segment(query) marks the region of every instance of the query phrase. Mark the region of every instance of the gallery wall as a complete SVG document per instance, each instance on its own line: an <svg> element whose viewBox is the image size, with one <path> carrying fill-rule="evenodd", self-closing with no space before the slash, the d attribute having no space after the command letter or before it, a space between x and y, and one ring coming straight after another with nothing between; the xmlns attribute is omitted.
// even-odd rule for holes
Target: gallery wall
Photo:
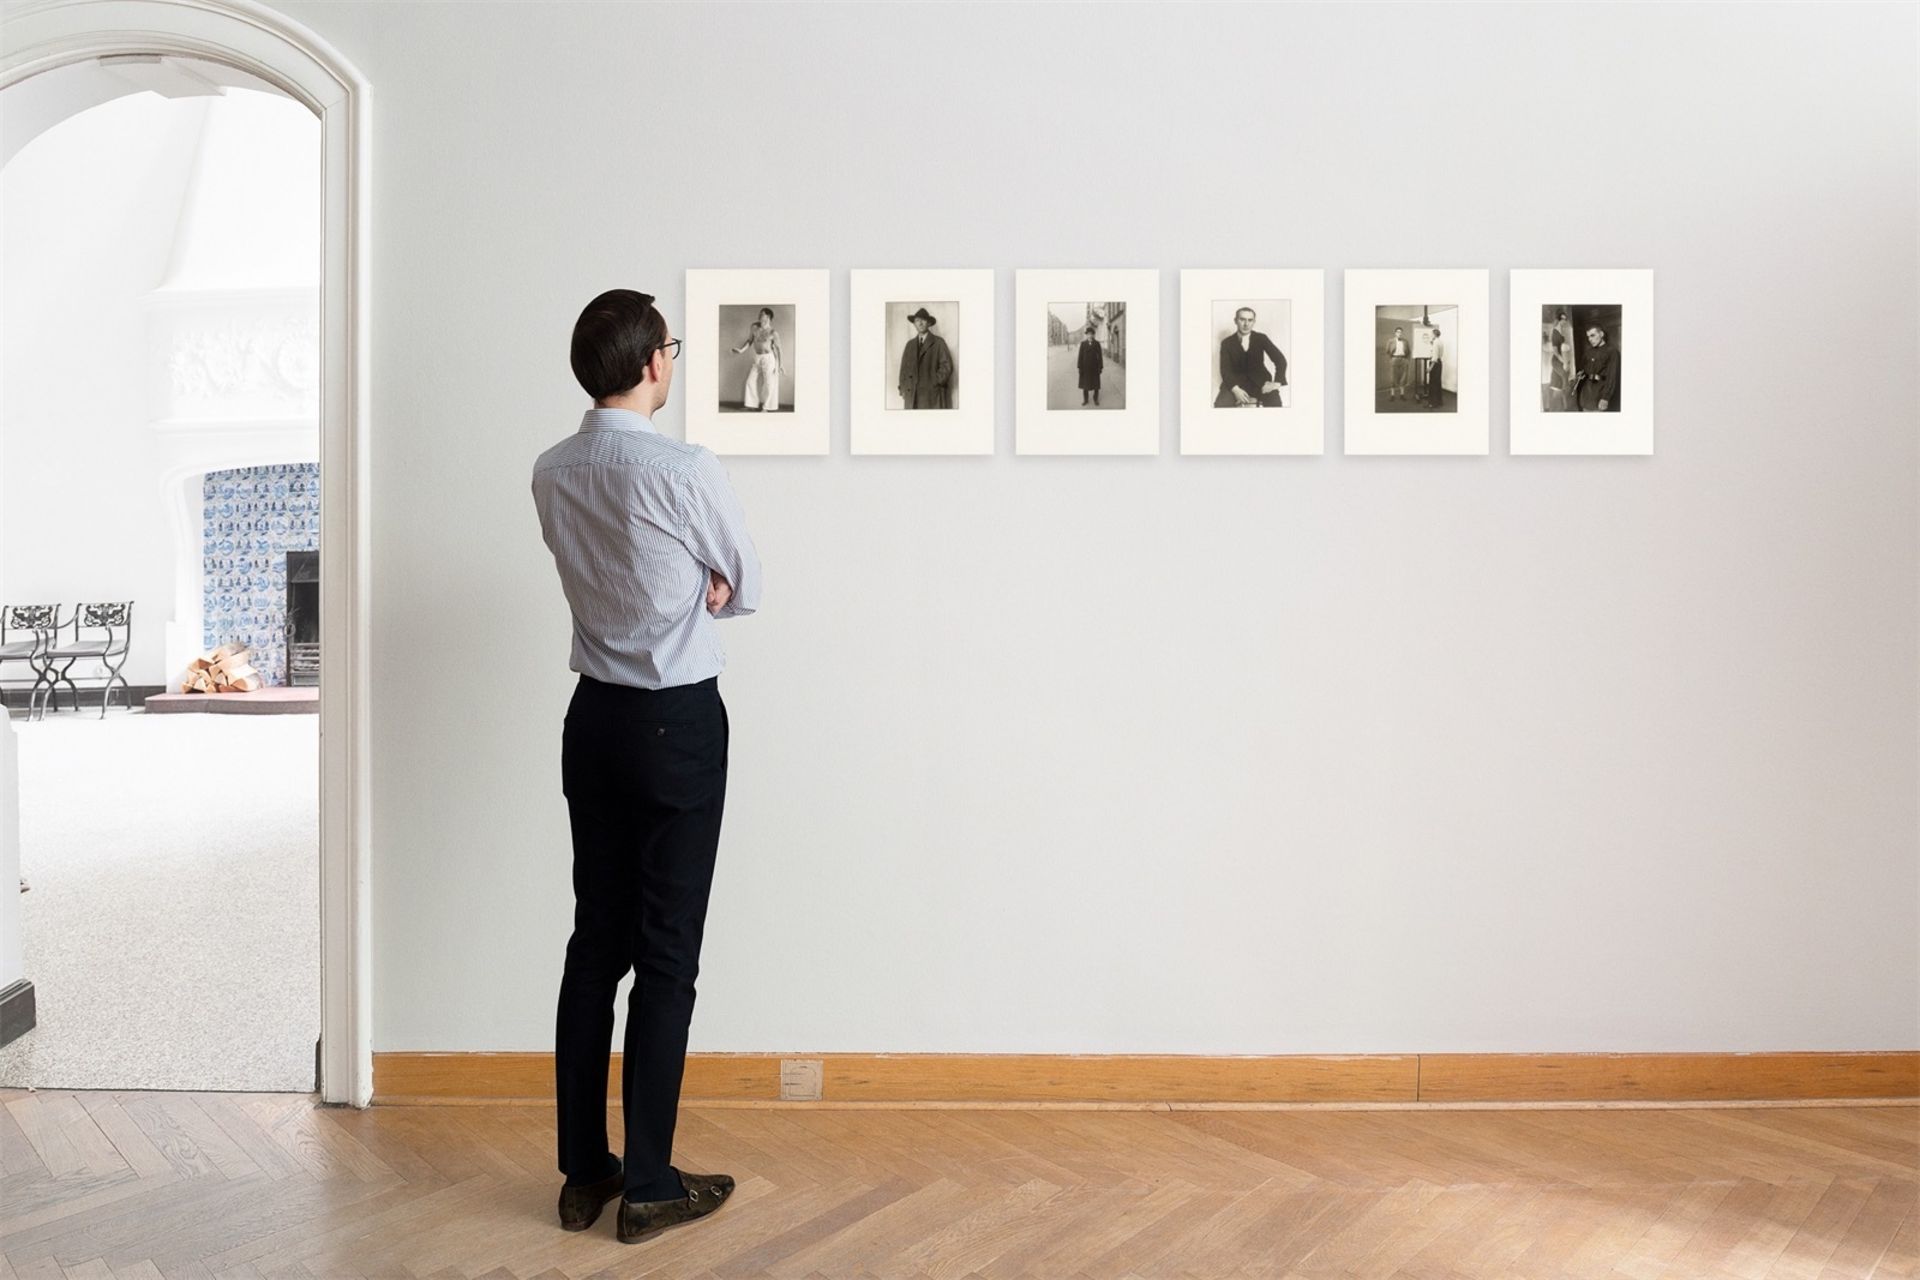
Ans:
<svg viewBox="0 0 1920 1280"><path fill-rule="evenodd" d="M1915 16L1896 6L1554 6L395 5L285 1L374 83L374 989L377 1050L547 1049L569 908L567 823L557 773L569 621L527 492L531 463L586 407L566 367L568 328L587 299L615 284L653 291L676 320L688 266L833 268L832 456L726 459L766 565L763 611L726 624L732 779L690 1045L695 1051L1286 1052L1882 1049L1920 1046L1916 897ZM999 270L999 453L973 459L847 456L846 271L853 266L987 266ZM1651 267L1656 272L1658 426L1651 458L1525 458L1506 454L1506 269L1527 266ZM1343 268L1472 265L1493 269L1492 455L1356 458L1340 453ZM1178 267L1325 267L1329 452L1305 459L1176 456ZM1161 452L1147 457L1013 457L1013 268L1161 269ZM1789 319L1772 359L1729 363L1729 342L1747 321ZM1398 141L1380 122L1434 115L1461 147ZM1607 103L1567 148L1565 102ZM1258 101L1259 146L1239 120Z"/></svg>

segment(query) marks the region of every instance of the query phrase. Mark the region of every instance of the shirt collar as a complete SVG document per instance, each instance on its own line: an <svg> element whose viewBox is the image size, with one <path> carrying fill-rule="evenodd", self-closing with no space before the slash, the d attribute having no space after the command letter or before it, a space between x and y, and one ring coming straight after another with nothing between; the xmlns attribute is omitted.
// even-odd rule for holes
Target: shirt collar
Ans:
<svg viewBox="0 0 1920 1280"><path fill-rule="evenodd" d="M583 418L580 429L584 431L618 429L655 432L648 417L635 411L621 408L596 406L588 409Z"/></svg>

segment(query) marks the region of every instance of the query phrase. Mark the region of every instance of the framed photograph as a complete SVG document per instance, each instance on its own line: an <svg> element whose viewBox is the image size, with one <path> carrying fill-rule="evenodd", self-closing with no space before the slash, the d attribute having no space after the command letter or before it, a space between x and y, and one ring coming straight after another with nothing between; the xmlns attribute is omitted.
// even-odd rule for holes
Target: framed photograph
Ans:
<svg viewBox="0 0 1920 1280"><path fill-rule="evenodd" d="M989 455L995 450L995 276L990 269L858 269L851 271L851 452L860 454Z"/></svg>
<svg viewBox="0 0 1920 1280"><path fill-rule="evenodd" d="M830 448L829 407L829 277L825 269L689 269L686 274L684 385L676 389L684 399L687 441L707 446L718 454L827 454Z"/></svg>
<svg viewBox="0 0 1920 1280"><path fill-rule="evenodd" d="M1159 448L1158 325L1159 272L1151 268L1094 270L1023 269L1016 272L1016 452L1022 454L1158 454Z"/></svg>
<svg viewBox="0 0 1920 1280"><path fill-rule="evenodd" d="M1345 274L1345 451L1350 454L1486 454L1489 449L1489 272L1484 269L1350 269Z"/></svg>
<svg viewBox="0 0 1920 1280"><path fill-rule="evenodd" d="M1324 273L1317 269L1182 270L1181 272L1180 453L1185 454L1319 454L1323 452L1323 318Z"/></svg>
<svg viewBox="0 0 1920 1280"><path fill-rule="evenodd" d="M1516 454L1650 455L1653 451L1653 272L1649 269L1514 269L1510 274L1511 331L1509 452Z"/></svg>

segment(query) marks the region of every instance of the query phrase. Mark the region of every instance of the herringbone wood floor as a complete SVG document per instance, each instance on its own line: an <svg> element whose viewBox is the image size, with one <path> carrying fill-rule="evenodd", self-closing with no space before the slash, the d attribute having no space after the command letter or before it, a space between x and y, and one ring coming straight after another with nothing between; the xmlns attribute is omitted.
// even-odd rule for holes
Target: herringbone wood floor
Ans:
<svg viewBox="0 0 1920 1280"><path fill-rule="evenodd" d="M631 1247L615 1242L610 1213L585 1235L557 1229L551 1109L524 1105L321 1109L304 1095L0 1092L0 1277L543 1277L908 1277L1337 1276L1811 1280L1920 1274L1920 1109L1912 1106L1470 1110L1222 1110L904 1109L694 1106L682 1110L675 1161L692 1170L732 1172L740 1185L720 1213Z"/></svg>

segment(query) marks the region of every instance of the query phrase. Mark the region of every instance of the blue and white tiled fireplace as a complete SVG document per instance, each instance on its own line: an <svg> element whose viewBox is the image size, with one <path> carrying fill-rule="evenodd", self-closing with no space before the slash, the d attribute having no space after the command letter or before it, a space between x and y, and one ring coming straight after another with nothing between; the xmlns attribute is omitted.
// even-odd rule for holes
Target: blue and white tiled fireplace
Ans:
<svg viewBox="0 0 1920 1280"><path fill-rule="evenodd" d="M319 514L319 471L316 463L254 466L206 473L204 484L204 570L203 639L206 649L237 641L250 647L252 664L268 685L317 683L317 643L308 648L298 644L290 676L288 646L290 617L299 639L317 641Z"/></svg>

